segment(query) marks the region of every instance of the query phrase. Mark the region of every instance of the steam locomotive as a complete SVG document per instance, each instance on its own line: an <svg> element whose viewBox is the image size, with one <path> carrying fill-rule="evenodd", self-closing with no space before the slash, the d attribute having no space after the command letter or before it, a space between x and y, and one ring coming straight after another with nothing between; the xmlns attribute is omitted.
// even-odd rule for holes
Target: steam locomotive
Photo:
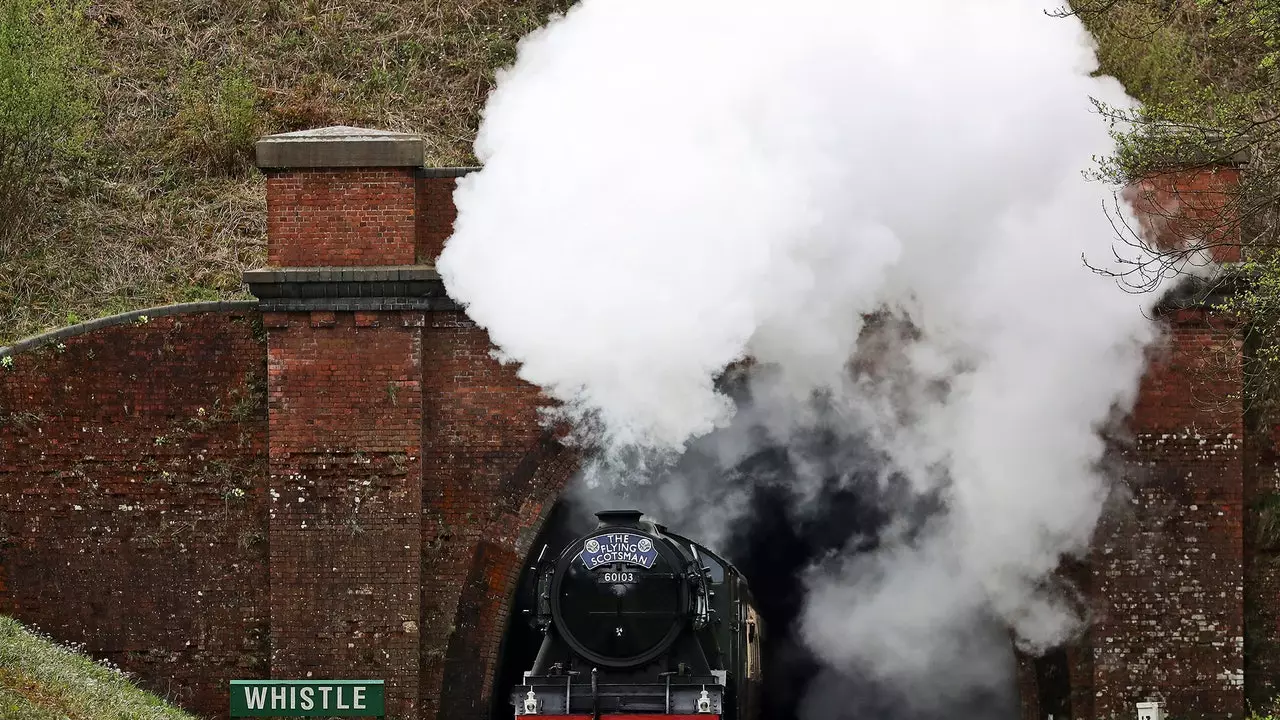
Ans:
<svg viewBox="0 0 1280 720"><path fill-rule="evenodd" d="M533 569L531 623L544 634L536 660L509 695L517 716L538 716L562 720L676 718L691 720L754 720L759 714L763 628L744 577L733 566L704 547L651 522L643 521L639 510L597 512L599 523L595 530L568 543L558 556L550 557L544 545Z"/></svg>

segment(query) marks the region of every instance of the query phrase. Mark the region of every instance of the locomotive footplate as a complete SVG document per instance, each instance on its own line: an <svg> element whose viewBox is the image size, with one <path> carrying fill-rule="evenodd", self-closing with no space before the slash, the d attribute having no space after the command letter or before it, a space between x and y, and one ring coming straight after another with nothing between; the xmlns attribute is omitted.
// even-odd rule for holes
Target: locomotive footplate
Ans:
<svg viewBox="0 0 1280 720"><path fill-rule="evenodd" d="M514 687L511 697L517 715L585 715L589 717L597 710L601 716L638 714L651 715L689 715L707 718L722 715L724 688L721 680L714 676L682 676L651 683L600 683L594 693L590 682L572 682L573 676L548 676L525 676L525 684Z"/></svg>

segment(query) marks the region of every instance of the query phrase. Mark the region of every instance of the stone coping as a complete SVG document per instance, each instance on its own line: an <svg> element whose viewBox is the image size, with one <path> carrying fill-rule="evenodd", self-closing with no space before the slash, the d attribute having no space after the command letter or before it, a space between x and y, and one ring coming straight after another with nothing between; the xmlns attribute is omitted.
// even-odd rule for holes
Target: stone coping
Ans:
<svg viewBox="0 0 1280 720"><path fill-rule="evenodd" d="M336 267L309 267L271 268L250 270L243 273L243 281L250 284L313 282L425 282L440 281L440 276L433 267L421 265L404 265L398 266Z"/></svg>
<svg viewBox="0 0 1280 720"><path fill-rule="evenodd" d="M448 297L439 274L431 266L415 266L267 268L243 272L243 280L259 301L259 308L265 312L326 310L335 311L413 310L434 311L456 311L461 307Z"/></svg>
<svg viewBox="0 0 1280 720"><path fill-rule="evenodd" d="M255 299L246 301L221 301L186 303L153 307L100 318L61 328L26 338L8 346L0 346L0 357L4 357L103 328L133 322L144 317L149 318L210 312L232 312L257 311L259 303Z"/></svg>
<svg viewBox="0 0 1280 720"><path fill-rule="evenodd" d="M324 128L265 136L255 143L256 165L265 169L366 167L421 167L424 162L424 142L421 136L346 126L333 126Z"/></svg>
<svg viewBox="0 0 1280 720"><path fill-rule="evenodd" d="M461 308L444 293L442 280L433 268L422 266L388 266L363 268L291 268L251 270L244 273L244 281L257 287L291 284L296 288L282 292L265 291L263 300L198 302L153 307L95 319L28 337L8 346L0 346L0 358L107 327L133 322L138 319L210 312L236 312L278 310L347 310L408 309L453 311ZM1211 280L1191 279L1167 295L1158 310L1205 308L1220 302L1235 289L1236 280L1228 276ZM386 291L401 291L387 296Z"/></svg>

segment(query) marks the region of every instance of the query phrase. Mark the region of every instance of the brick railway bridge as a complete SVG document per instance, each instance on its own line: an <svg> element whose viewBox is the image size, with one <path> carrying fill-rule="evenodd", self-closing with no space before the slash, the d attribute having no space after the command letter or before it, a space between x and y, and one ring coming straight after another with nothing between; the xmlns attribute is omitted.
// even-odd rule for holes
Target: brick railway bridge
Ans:
<svg viewBox="0 0 1280 720"><path fill-rule="evenodd" d="M244 275L257 301L191 304L149 309L64 328L0 351L0 458L0 610L137 674L143 685L204 716L226 714L229 678L377 677L386 680L389 713L426 720L479 720L489 716L501 643L524 557L579 460L538 427L539 393L491 358L489 340L446 295L431 265L452 229L454 181L471 169L423 168L423 141L416 136L339 127L264 137L257 160L266 175L269 268ZM1274 695L1280 664L1280 524L1275 424L1245 416L1239 401L1241 348L1236 326L1192 302L1166 311L1167 347L1154 359L1130 422L1133 495L1099 527L1092 558L1073 570L1088 595L1096 620L1079 644L1018 665L1024 718L1132 716L1134 702L1160 696L1176 717L1241 718L1247 701ZM1239 178L1240 167L1182 170L1153 185L1158 194L1188 193L1210 203Z"/></svg>

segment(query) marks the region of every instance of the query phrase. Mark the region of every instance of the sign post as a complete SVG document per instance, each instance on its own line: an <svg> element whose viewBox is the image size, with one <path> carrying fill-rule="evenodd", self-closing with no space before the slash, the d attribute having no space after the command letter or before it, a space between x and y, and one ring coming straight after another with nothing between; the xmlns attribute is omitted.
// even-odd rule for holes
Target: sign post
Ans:
<svg viewBox="0 0 1280 720"><path fill-rule="evenodd" d="M348 716L359 717L385 717L384 680L231 680L230 717Z"/></svg>

